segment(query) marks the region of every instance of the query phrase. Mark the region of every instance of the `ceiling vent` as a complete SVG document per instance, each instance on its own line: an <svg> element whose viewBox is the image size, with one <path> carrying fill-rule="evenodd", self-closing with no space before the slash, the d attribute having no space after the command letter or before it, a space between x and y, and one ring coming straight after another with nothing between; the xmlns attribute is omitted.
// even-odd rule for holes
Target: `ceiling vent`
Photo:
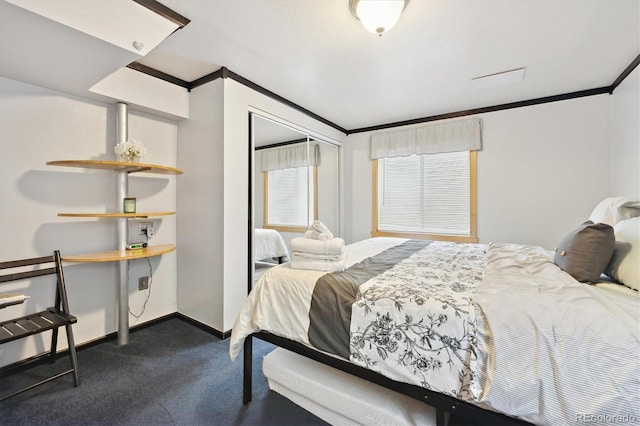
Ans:
<svg viewBox="0 0 640 426"><path fill-rule="evenodd" d="M521 68L500 72L478 77L472 79L472 90L479 90L500 87L511 85L522 82L525 74L525 67Z"/></svg>

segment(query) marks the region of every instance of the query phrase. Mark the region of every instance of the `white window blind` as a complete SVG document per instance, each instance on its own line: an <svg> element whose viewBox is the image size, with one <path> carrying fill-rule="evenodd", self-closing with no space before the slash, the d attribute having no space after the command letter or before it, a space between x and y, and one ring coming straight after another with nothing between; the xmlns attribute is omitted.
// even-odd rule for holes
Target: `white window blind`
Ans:
<svg viewBox="0 0 640 426"><path fill-rule="evenodd" d="M304 167L296 167L269 171L267 179L268 180L267 191L268 206L267 211L267 224L271 226L286 226L307 227L313 220L312 214L314 210L313 201L314 197L310 196L313 190L313 175L311 172L312 168Z"/></svg>
<svg viewBox="0 0 640 426"><path fill-rule="evenodd" d="M469 151L424 155L413 155L404 157L382 158L378 160L377 212L378 222L378 231L397 232L408 232L434 234L470 236L470 205L471 201L470 164Z"/></svg>

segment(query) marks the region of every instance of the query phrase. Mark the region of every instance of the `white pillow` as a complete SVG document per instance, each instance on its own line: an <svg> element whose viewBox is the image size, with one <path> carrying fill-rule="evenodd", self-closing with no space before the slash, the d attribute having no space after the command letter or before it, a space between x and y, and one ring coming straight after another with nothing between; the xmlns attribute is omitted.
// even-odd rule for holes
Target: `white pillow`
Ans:
<svg viewBox="0 0 640 426"><path fill-rule="evenodd" d="M638 216L640 216L640 208L632 208L638 203L624 197L609 197L600 202L594 209L588 219L596 223L604 223L613 226L617 223L623 220Z"/></svg>
<svg viewBox="0 0 640 426"><path fill-rule="evenodd" d="M640 291L640 217L636 217L618 222L614 227L616 242L614 253L610 262L605 271L605 274L628 287Z"/></svg>

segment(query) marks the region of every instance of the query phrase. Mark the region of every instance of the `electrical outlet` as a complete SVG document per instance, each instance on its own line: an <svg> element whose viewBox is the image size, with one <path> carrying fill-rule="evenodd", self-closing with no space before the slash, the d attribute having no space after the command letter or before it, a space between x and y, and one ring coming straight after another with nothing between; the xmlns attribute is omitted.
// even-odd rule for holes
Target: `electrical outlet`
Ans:
<svg viewBox="0 0 640 426"><path fill-rule="evenodd" d="M137 235L147 235L147 229L149 228L153 228L153 222L139 222L139 234Z"/></svg>
<svg viewBox="0 0 640 426"><path fill-rule="evenodd" d="M140 277L139 280L138 287L140 291L148 289L149 285L149 277L147 276L143 277Z"/></svg>

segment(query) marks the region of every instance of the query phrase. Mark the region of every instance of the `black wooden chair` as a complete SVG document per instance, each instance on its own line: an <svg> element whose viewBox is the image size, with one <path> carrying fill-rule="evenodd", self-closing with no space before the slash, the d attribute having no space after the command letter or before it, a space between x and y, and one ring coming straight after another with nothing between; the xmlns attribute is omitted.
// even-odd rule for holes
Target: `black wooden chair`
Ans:
<svg viewBox="0 0 640 426"><path fill-rule="evenodd" d="M5 321L0 322L0 345L9 342L46 331L52 330L52 340L49 355L51 362L55 362L59 327L65 326L71 363L71 369L59 373L9 394L0 397L0 401L16 395L48 382L69 374L73 374L75 387L80 385L79 381L76 350L71 326L77 322L77 318L70 314L67 297L60 253L56 250L52 256L33 258L20 260L0 262L0 270L4 274L0 276L0 285L10 282L48 275L56 275L56 289L54 306L43 311ZM10 295L0 293L0 308L5 308L12 305L23 303L25 299L22 295ZM30 267L28 271L24 271L26 267Z"/></svg>

